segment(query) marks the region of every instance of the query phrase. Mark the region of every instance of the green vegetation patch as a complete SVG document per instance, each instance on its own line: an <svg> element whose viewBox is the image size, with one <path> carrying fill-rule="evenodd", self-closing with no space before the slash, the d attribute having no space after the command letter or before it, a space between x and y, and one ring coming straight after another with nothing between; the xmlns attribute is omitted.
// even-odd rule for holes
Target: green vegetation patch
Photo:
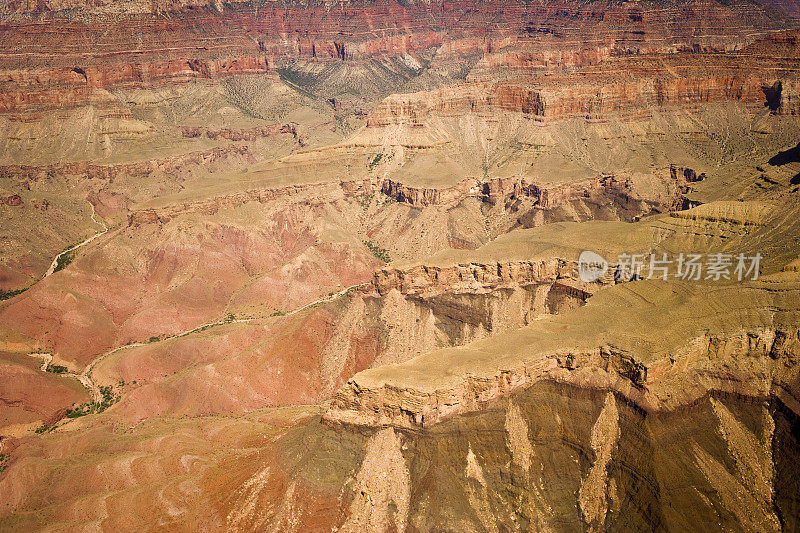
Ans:
<svg viewBox="0 0 800 533"><path fill-rule="evenodd" d="M29 287L25 287L25 288L6 291L0 290L0 301L6 300L18 295L26 291Z"/></svg>
<svg viewBox="0 0 800 533"><path fill-rule="evenodd" d="M356 195L356 199L359 203L362 208L365 212L369 207L374 197L374 194L361 194L357 196Z"/></svg>
<svg viewBox="0 0 800 533"><path fill-rule="evenodd" d="M77 254L76 250L72 250L67 252L62 253L57 259L55 269L54 267L53 273L58 272L62 270L68 266L75 258Z"/></svg>
<svg viewBox="0 0 800 533"><path fill-rule="evenodd" d="M383 153L378 153L369 160L368 165L368 170L371 171L382 161L389 161L393 158L394 154L390 153L385 154Z"/></svg>
<svg viewBox="0 0 800 533"><path fill-rule="evenodd" d="M387 250L378 246L370 241L364 241L364 243L368 248L373 255L380 260L387 263L391 262L390 256Z"/></svg>
<svg viewBox="0 0 800 533"><path fill-rule="evenodd" d="M375 166L379 164L383 156L383 154L382 153L378 153L369 161L368 166L368 168L371 172Z"/></svg>
<svg viewBox="0 0 800 533"><path fill-rule="evenodd" d="M66 414L67 418L76 418L87 415L101 413L118 401L121 397L121 393L114 393L113 386L99 386L102 399L98 402L94 401L81 404L73 408L67 409Z"/></svg>

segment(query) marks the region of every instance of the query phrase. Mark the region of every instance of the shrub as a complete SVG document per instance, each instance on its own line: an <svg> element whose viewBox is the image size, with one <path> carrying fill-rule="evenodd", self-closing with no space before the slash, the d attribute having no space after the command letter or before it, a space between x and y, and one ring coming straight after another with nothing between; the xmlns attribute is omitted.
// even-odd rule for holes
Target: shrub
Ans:
<svg viewBox="0 0 800 533"><path fill-rule="evenodd" d="M373 194L359 194L356 198L363 210L367 210L374 196Z"/></svg>
<svg viewBox="0 0 800 533"><path fill-rule="evenodd" d="M368 171L372 171L375 166L379 164L383 156L383 154L382 153L378 153L372 158L368 164Z"/></svg>
<svg viewBox="0 0 800 533"><path fill-rule="evenodd" d="M59 271L65 268L74 260L76 255L76 251L72 250L61 254L57 259L56 266L53 271L54 273Z"/></svg>
<svg viewBox="0 0 800 533"><path fill-rule="evenodd" d="M68 368L62 365L50 364L46 369L46 371L51 373L60 374L66 373L68 372Z"/></svg>
<svg viewBox="0 0 800 533"><path fill-rule="evenodd" d="M100 413L104 411L119 400L121 395L114 392L113 386L99 386L101 397L100 402L88 402L66 410L66 416L69 418L75 418L93 414ZM120 383L125 384L122 381Z"/></svg>
<svg viewBox="0 0 800 533"><path fill-rule="evenodd" d="M370 241L364 241L364 243L375 257L380 260L387 263L391 262L391 259L387 250L378 246Z"/></svg>
<svg viewBox="0 0 800 533"><path fill-rule="evenodd" d="M7 291L0 290L0 301L2 301L13 297L27 290L28 287L24 288Z"/></svg>

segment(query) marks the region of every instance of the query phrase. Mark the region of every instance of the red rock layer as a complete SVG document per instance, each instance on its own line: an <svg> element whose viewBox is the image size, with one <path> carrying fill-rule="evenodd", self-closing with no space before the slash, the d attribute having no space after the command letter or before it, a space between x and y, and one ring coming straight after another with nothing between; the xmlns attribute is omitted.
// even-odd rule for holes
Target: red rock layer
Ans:
<svg viewBox="0 0 800 533"><path fill-rule="evenodd" d="M471 83L439 90L389 96L368 118L367 127L380 127L399 123L422 128L426 114L455 115L474 112L487 113L499 110L521 113L542 121L573 117L602 118L604 114L611 113L633 116L646 114L649 107L688 106L711 102L736 101L757 106L768 106L768 89L777 83L784 90L778 90L778 102L773 110L780 113L796 114L800 61L776 61L772 64L760 61L747 64L748 58L741 56L706 56L702 59L692 56L677 58L609 61L600 68L588 69L574 75L547 76L515 81Z"/></svg>
<svg viewBox="0 0 800 533"><path fill-rule="evenodd" d="M437 51L432 66L458 67L463 56L481 57L511 44L546 38L559 40L558 52L542 52L553 43L547 42L530 52L487 59L485 70L505 61L533 67L539 64L587 65L614 54L692 50L720 50L736 48L772 30L785 28L792 23L777 19L755 4L734 2L729 5L708 1L688 0L669 9L646 11L634 5L609 5L603 1L581 6L564 0L535 6L512 1L473 2L460 0L428 4L368 3L329 6L272 3L254 10L251 3L227 4L221 12L211 7L181 10L165 17L143 14L121 17L96 17L90 23L56 19L43 22L17 22L0 25L0 80L5 81L0 100L0 112L38 107L86 104L92 88L179 82L192 79L265 72L277 63L299 59L314 61L361 61L375 57L413 55Z"/></svg>
<svg viewBox="0 0 800 533"><path fill-rule="evenodd" d="M248 153L248 148L243 146L230 145L161 159L124 164L110 165L93 164L87 161L81 161L40 166L20 165L0 165L0 177L5 178L27 179L31 180L44 179L52 175L83 175L90 179L114 180L117 176L145 177L157 171L163 171L168 172L178 170L188 165L205 165L232 155L243 155Z"/></svg>
<svg viewBox="0 0 800 533"><path fill-rule="evenodd" d="M771 6L780 11L788 15L796 18L800 18L800 2L797 0L761 0L761 3L767 5Z"/></svg>
<svg viewBox="0 0 800 533"><path fill-rule="evenodd" d="M67 12L68 15L87 14L103 10L112 8L120 4L122 8L120 11L128 13L150 12L157 13L171 11L189 6L202 6L212 4L214 0L130 0L126 1L110 0L9 0L6 4L6 9L17 14L46 15L50 12Z"/></svg>

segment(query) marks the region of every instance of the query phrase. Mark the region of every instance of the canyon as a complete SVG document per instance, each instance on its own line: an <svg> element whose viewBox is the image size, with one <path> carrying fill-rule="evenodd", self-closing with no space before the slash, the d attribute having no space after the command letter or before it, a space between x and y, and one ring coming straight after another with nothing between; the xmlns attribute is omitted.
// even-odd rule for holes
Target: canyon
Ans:
<svg viewBox="0 0 800 533"><path fill-rule="evenodd" d="M796 6L786 1L571 2L290 2L9 0L0 9L0 530L455 531L795 531L800 523L800 315L800 22ZM705 257L703 277L681 272L689 256ZM585 251L603 266L598 277L585 278ZM669 257L670 273L653 274L656 261ZM711 258L725 262L727 275L712 275ZM758 257L746 274L736 261Z"/></svg>

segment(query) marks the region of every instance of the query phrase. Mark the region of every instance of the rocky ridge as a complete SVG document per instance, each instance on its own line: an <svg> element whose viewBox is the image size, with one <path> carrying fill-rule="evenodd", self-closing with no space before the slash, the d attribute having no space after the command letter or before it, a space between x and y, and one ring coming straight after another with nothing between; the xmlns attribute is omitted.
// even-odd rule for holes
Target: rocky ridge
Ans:
<svg viewBox="0 0 800 533"><path fill-rule="evenodd" d="M800 408L796 387L798 330L786 327L770 328L771 314L765 309L773 305L786 310L786 318L796 311L786 304L797 299L797 284L788 280L775 286L767 280L766 287L756 288L750 297L767 307L753 309L767 320L763 324L723 334L713 333L687 338L686 343L674 347L676 355L662 359L643 357L628 349L615 346L613 339L589 349L572 348L526 354L521 361L501 363L498 367L458 363L467 372L461 376L457 370L445 381L437 382L433 376L422 381L431 385L407 387L381 375L393 375L395 368L372 372L377 379L372 380L369 372L352 380L337 396L324 418L330 422L343 422L362 425L389 425L416 430L441 422L449 417L482 409L488 404L541 381L548 381L611 390L647 413L670 412L694 405L712 392L734 393L759 400L776 396L793 409ZM521 331L506 338L498 337L474 346L471 351L458 356L470 360L492 351L491 345L517 346L517 338L537 338L536 327L529 332ZM416 369L417 359L396 368L410 380L426 370ZM746 363L729 372L720 370L743 357ZM543 329L558 328L557 321L553 324L546 324ZM436 353L425 357L431 360L445 355Z"/></svg>

